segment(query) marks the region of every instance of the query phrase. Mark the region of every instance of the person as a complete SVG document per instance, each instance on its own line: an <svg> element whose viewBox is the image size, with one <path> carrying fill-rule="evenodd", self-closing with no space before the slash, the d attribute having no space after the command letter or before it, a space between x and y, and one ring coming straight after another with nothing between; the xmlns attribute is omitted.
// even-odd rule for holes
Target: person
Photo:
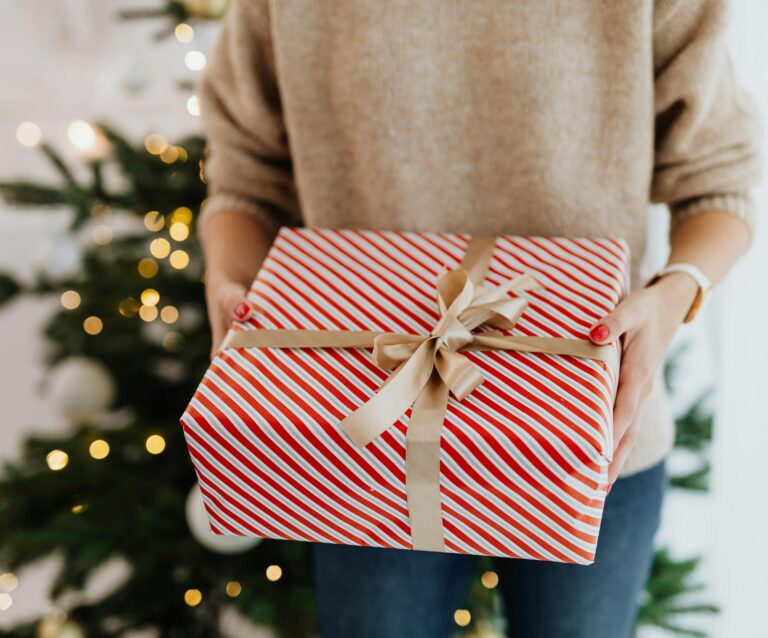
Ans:
<svg viewBox="0 0 768 638"><path fill-rule="evenodd" d="M280 225L496 234L622 237L631 248L631 293L593 328L589 338L600 344L623 339L623 356L614 416L616 447L596 560L591 567L509 559L497 561L510 635L539 638L621 638L631 635L639 595L648 573L665 485L664 460L673 442L673 426L659 369L673 335L711 283L718 283L750 245L755 213L750 192L759 178L759 126L751 100L735 81L725 42L727 0L521 0L516 2L441 0L325 0L314 2L233 0L198 91L210 151L204 168L210 195L198 222L207 268L207 299L215 351L231 321L254 312L245 295ZM316 544L313 548L321 635L328 637L446 637L453 633L453 611L464 603L474 556ZM646 286L641 274L649 203L666 203L671 213L669 263L678 266Z"/></svg>

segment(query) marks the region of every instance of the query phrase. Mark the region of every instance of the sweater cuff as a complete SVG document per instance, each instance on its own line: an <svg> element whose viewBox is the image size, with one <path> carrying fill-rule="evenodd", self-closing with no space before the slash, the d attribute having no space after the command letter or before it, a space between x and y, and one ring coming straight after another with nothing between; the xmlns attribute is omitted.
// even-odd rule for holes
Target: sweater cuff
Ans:
<svg viewBox="0 0 768 638"><path fill-rule="evenodd" d="M273 212L262 206L252 199L234 193L222 191L211 195L205 200L197 221L199 231L210 218L222 212L232 212L247 215L253 219L268 233L272 236L276 235L279 229L283 225Z"/></svg>
<svg viewBox="0 0 768 638"><path fill-rule="evenodd" d="M755 201L748 195L742 194L718 194L705 196L670 205L671 218L670 231L672 235L684 221L698 214L716 212L730 214L739 219L746 225L751 240L754 234L756 211Z"/></svg>

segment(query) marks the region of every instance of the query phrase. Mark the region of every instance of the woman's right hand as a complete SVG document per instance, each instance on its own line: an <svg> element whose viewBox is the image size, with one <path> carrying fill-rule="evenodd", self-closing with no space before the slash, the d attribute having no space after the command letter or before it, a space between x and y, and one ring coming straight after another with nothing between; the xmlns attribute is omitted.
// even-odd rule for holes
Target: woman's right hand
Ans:
<svg viewBox="0 0 768 638"><path fill-rule="evenodd" d="M206 283L205 292L208 314L212 335L211 358L217 352L233 320L243 321L253 313L253 305L247 301L248 288L262 265L270 246L274 233L266 230L254 216L233 211L220 210L200 220L198 229L205 257L206 271Z"/></svg>
<svg viewBox="0 0 768 638"><path fill-rule="evenodd" d="M207 279L205 292L208 315L212 336L211 359L215 355L233 320L243 321L251 315L253 308L251 304L247 299L247 288L241 283L222 277L211 276Z"/></svg>

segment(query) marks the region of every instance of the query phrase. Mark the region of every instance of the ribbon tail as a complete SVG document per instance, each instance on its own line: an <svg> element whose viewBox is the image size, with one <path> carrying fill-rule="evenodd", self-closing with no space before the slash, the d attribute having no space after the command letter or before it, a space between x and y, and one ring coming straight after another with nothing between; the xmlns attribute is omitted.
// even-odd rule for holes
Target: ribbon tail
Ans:
<svg viewBox="0 0 768 638"><path fill-rule="evenodd" d="M427 338L416 350L410 358L390 376L387 383L383 386L365 403L341 421L341 426L356 446L363 447L375 439L401 417L416 400L429 379L433 369L437 343L436 339Z"/></svg>
<svg viewBox="0 0 768 638"><path fill-rule="evenodd" d="M406 489L413 550L445 552L440 489L440 446L441 432L448 400L448 388L442 381L438 373L433 372L414 404L408 426L406 437Z"/></svg>

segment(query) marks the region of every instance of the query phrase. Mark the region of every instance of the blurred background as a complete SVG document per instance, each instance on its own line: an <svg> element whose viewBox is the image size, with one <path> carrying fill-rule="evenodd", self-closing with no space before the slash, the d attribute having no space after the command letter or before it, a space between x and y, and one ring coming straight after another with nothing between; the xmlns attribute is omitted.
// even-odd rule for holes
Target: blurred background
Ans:
<svg viewBox="0 0 768 638"><path fill-rule="evenodd" d="M0 426L0 636L25 638L310 636L314 617L308 554L303 544L217 537L210 533L177 420L207 364L209 345L202 294L202 266L195 238L195 220L205 195L200 169L204 153L194 87L227 5L227 0L143 1L117 0L0 0L0 83ZM764 460L768 444L768 345L761 343L768 306L764 276L768 271L767 188L756 193L762 218L752 251L718 291L699 323L681 328L667 362L666 375L678 420L677 443L669 465L673 486L667 498L653 571L642 598L638 637L684 636L764 637L768 566L764 550L768 521ZM735 0L732 11L731 49L739 77L757 99L768 123L768 4L760 0ZM455 610L456 635L490 638L505 635L492 562L480 563L465 608ZM652 273L665 259L666 210L649 212L647 270Z"/></svg>

